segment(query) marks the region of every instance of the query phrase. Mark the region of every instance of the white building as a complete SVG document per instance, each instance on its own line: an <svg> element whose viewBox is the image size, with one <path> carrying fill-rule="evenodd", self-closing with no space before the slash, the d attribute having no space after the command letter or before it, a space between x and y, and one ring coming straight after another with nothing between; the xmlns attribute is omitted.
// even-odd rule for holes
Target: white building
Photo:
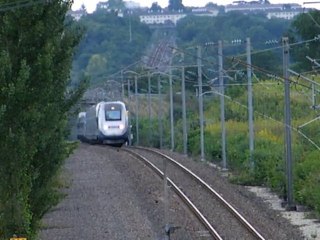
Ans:
<svg viewBox="0 0 320 240"><path fill-rule="evenodd" d="M303 11L303 9L299 10L301 11L297 10L292 10L294 11L287 10L281 11L283 10L269 12L267 13L267 17L268 19L275 18L280 18L290 20L294 18L296 16L302 13Z"/></svg>
<svg viewBox="0 0 320 240"><path fill-rule="evenodd" d="M126 7L126 8L131 9L136 9L140 8L140 4L136 2L132 1L124 1L124 3Z"/></svg>
<svg viewBox="0 0 320 240"><path fill-rule="evenodd" d="M157 13L152 12L148 12L148 14L143 14L139 16L140 18L140 22L142 22L148 24L164 24L168 22L169 21L176 25L179 20L187 16L188 15L182 12L166 12L162 11L160 12L155 12Z"/></svg>
<svg viewBox="0 0 320 240"><path fill-rule="evenodd" d="M293 10L302 9L302 7L298 4L294 3L282 4L271 4L251 3L240 3L238 4L230 4L226 5L225 10L225 12L236 11L252 11L250 12L259 11L266 11L264 12L271 11L280 10L289 9L289 8Z"/></svg>
<svg viewBox="0 0 320 240"><path fill-rule="evenodd" d="M191 10L191 13L185 13L183 10L175 12L168 11L162 10L159 12L153 12L149 10L146 14L141 14L140 17L140 22L142 22L148 24L164 24L169 22L169 21L176 25L179 20L187 16L187 15L206 16L214 17L218 15L219 12L218 9L208 8L203 7L205 8L195 8Z"/></svg>
<svg viewBox="0 0 320 240"><path fill-rule="evenodd" d="M203 7L205 8L195 8L191 10L193 11L191 11L193 15L200 16L209 16L214 17L218 15L219 11L218 9L209 8Z"/></svg>
<svg viewBox="0 0 320 240"><path fill-rule="evenodd" d="M83 15L84 17L87 13L85 9L81 9L73 11L72 10L68 12L68 15L72 16L76 21L80 20Z"/></svg>
<svg viewBox="0 0 320 240"><path fill-rule="evenodd" d="M226 5L225 10L225 12L236 11L240 11L246 14L262 12L266 14L269 19L272 18L277 17L275 18L291 19L303 12L303 8L298 4L294 3L282 4L271 4L252 2L248 2L238 1L237 4L230 4Z"/></svg>

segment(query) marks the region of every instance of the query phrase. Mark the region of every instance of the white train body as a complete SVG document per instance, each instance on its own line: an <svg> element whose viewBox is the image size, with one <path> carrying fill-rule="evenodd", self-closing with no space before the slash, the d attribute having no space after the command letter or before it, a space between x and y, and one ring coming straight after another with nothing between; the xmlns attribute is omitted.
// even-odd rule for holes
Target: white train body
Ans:
<svg viewBox="0 0 320 240"><path fill-rule="evenodd" d="M86 140L84 139L86 126L86 112L81 112L78 114L77 129L77 138L82 141Z"/></svg>
<svg viewBox="0 0 320 240"><path fill-rule="evenodd" d="M101 102L94 106L89 109L85 114L79 115L78 120L78 138L82 141L87 141L93 143L101 143L115 145L121 145L126 143L129 141L129 137L128 114L126 107L124 103L119 101L115 101L113 102ZM79 123L84 122L83 126ZM85 120L83 119L83 115L84 115Z"/></svg>

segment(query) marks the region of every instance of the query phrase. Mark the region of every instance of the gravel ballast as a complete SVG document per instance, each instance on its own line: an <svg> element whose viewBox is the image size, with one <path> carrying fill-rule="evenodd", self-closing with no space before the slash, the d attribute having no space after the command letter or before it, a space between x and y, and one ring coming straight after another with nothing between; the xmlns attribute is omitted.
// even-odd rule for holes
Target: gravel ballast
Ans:
<svg viewBox="0 0 320 240"><path fill-rule="evenodd" d="M159 178L138 160L133 158L128 154L120 150L106 146L99 146L80 144L78 148L70 158L66 160L63 177L64 176L67 186L63 191L67 194L65 198L55 207L44 216L42 227L38 239L42 240L75 239L163 239L164 234L163 185ZM164 151L189 167L212 186L218 184L218 191L252 220L260 225L261 232L269 232L268 236L275 234L273 239L304 239L298 229L292 225L276 211L271 210L263 200L243 187L230 184L226 179L220 175L219 171L201 162L196 162L180 154ZM183 207L172 193L170 201L170 221L181 228L172 235L171 239L212 239L205 234L201 237L201 226L194 224L195 220L184 206Z"/></svg>
<svg viewBox="0 0 320 240"><path fill-rule="evenodd" d="M190 157L186 157L180 154L166 150L162 150L162 152L170 156L191 170L205 181L211 186L238 210L242 214L243 214L248 221L253 224L266 239L283 240L298 240L305 239L300 230L295 226L291 224L289 220L283 217L279 212L275 210L266 202L248 189L247 187L233 184L230 183L227 178L222 175L227 175L205 162L197 161L192 160Z"/></svg>
<svg viewBox="0 0 320 240"><path fill-rule="evenodd" d="M107 239L114 240L135 239L164 239L164 222L163 188L162 181L147 167L138 160L128 154L111 147L81 144L65 164L64 176L69 186L63 190L67 196L55 207L44 216L41 230L39 234L39 240L67 240ZM198 238L203 228L194 224L195 220L186 209L174 196L171 200L174 206L170 208L172 217L171 221L181 228L191 230L187 231L176 230L172 239L178 239L185 240Z"/></svg>
<svg viewBox="0 0 320 240"><path fill-rule="evenodd" d="M114 162L128 161L122 155L118 154L114 151L106 152L106 150L100 147L82 144L69 159L65 162L65 173L69 179L69 187L64 190L68 196L60 202L61 203L46 214L43 220L43 227L39 235L39 239L45 240L72 239L151 239L156 234L152 223L139 209L139 200L135 192L135 187L131 181L125 181L125 178L120 169L115 169ZM117 185L119 181L122 185Z"/></svg>

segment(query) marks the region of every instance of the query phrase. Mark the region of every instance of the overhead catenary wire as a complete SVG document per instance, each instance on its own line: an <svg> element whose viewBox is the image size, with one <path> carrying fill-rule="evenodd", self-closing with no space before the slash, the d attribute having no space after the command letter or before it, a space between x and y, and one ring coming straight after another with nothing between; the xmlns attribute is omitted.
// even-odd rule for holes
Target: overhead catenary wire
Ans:
<svg viewBox="0 0 320 240"><path fill-rule="evenodd" d="M303 40L298 42L290 43L289 46L290 47L303 44L308 43L315 41L320 40L320 34L319 34L314 37L314 38L306 40ZM251 55L262 53L275 50L281 49L283 48L282 44L281 46L276 46L259 50L251 52ZM247 44L245 42L244 40L242 44L224 44L224 48L229 47L236 47ZM211 47L217 48L217 43L213 44L208 45L204 44L206 50L208 47L209 46L213 46ZM193 54L189 54L181 50L180 48L180 53L181 51L190 56L195 57L197 57ZM246 55L245 51L244 53L237 55L237 57L247 56ZM175 50L179 50L178 48L173 46L168 46L171 48ZM191 47L195 47L200 45L202 44L197 44L199 45L194 45ZM251 44L258 44L260 43L254 42ZM281 41L276 41L279 43L281 43ZM205 61L207 60L203 58L204 62ZM266 44L264 43L263 43L264 45ZM262 44L261 42L260 44Z"/></svg>
<svg viewBox="0 0 320 240"><path fill-rule="evenodd" d="M320 146L316 144L313 140L308 137L298 128L296 128L291 125L290 124L289 128L296 132L306 139L308 141L315 147L319 150L320 150ZM281 121L275 119L265 114L255 110L254 113L264 118L266 118L282 125L286 124L285 123ZM236 104L246 109L248 109L248 106L245 105L240 102L235 100L231 97L227 95L223 94L224 97L230 101L231 101ZM221 93L217 91L213 90L211 91L202 93L205 94L211 92L218 95L221 95Z"/></svg>
<svg viewBox="0 0 320 240"><path fill-rule="evenodd" d="M307 11L307 14L319 29L320 27L319 23L313 18L313 16L309 13L311 12ZM303 12L305 9L304 7ZM305 3L304 2L304 4L305 4Z"/></svg>
<svg viewBox="0 0 320 240"><path fill-rule="evenodd" d="M259 72L263 73L273 78L274 79L282 81L286 80L284 78L275 74L274 73L262 68L252 64L250 66L251 67ZM232 62L236 62L245 67L249 66L246 62L238 58L233 56L234 57L224 57L227 59L231 61ZM307 88L311 89L311 87L300 83L297 81L289 79L290 82ZM208 60L203 58L202 58L203 60L208 62ZM214 64L216 63L213 63L209 61L209 63ZM176 48L176 50L182 50L177 48ZM189 54L192 56L195 56L191 54Z"/></svg>
<svg viewBox="0 0 320 240"><path fill-rule="evenodd" d="M269 71L259 67L251 64L250 67L251 67L256 70L269 76L278 81L280 81L284 82L285 80L285 78L276 74L273 73ZM288 78L289 82L295 85L298 85L304 87L308 89L312 89L312 87L308 85L303 84L298 81L298 79L295 79L295 80ZM238 61L241 65L246 66L250 66L247 63L239 59L235 58L233 58L232 61Z"/></svg>
<svg viewBox="0 0 320 240"><path fill-rule="evenodd" d="M268 76L272 76L275 80L284 82L286 79L277 75L265 69L255 66L251 64L249 65L238 57L232 56L234 57L225 57L232 62L236 62L241 65L246 67L249 66L259 71L260 72L267 74ZM317 144L298 129L291 126L288 127L298 133L306 139L319 150L320 150L320 148ZM297 45L306 43L319 40L319 35L318 35L312 39L296 42L289 45L291 46L295 46ZM287 79L290 82L295 84L295 86L298 85L311 89L311 87L301 83L297 80ZM266 118L268 118L279 123L283 124L285 123L276 120L266 115L256 111L254 112ZM194 57L194 55L183 50L175 48L177 49L174 50L183 51L184 54L188 54ZM239 102L235 101L232 101L243 107L247 108L249 107L245 106ZM203 61L210 62L212 65L213 63L208 60L204 58L203 57ZM283 46L275 48L271 48L274 49L283 48ZM220 94L219 93L215 91L211 91L211 92L215 92L216 94ZM228 100L232 100L230 96Z"/></svg>
<svg viewBox="0 0 320 240"><path fill-rule="evenodd" d="M39 4L43 4L50 3L52 0L19 0L15 1L6 3L1 3L0 6L0 12L4 12L14 10L21 8L33 6Z"/></svg>
<svg viewBox="0 0 320 240"><path fill-rule="evenodd" d="M274 78L278 80L284 80L283 78L269 71L254 65L251 65L252 68L258 71ZM245 63L241 60L238 58L246 55L242 54L240 55L230 57L226 57L226 59L231 60L231 62L236 62L234 65L229 68L230 69L240 64L245 67L247 67L247 63ZM318 40L320 40L320 35L317 35L317 36L311 39L303 41L301 41L289 44L289 46L294 46ZM167 46L175 51L179 51L183 53L192 57L196 58L196 56L195 55L184 50L176 47L174 46ZM252 54L256 54L268 51L270 51L283 48L283 46L279 46L277 47L269 48L257 51L254 51L250 53ZM108 76L107 78L108 78L115 75L120 73L124 70L130 68L131 64L129 66L115 73ZM202 57L202 60L209 63L213 65L217 65L217 63L212 62L206 58ZM308 86L300 84L296 81L289 80L295 84L298 84L303 86L309 88ZM131 65L134 65L143 61L141 60ZM230 70L224 70L225 73L229 71ZM212 44L210 45L214 46L217 44Z"/></svg>
<svg viewBox="0 0 320 240"><path fill-rule="evenodd" d="M274 76L275 79L284 81L285 79L282 77L269 71L257 66L251 64L251 67L256 70L260 72L270 76ZM246 56L243 54L240 55L228 57L224 57L228 60L231 60L231 62L235 62L240 64L245 67L249 66L248 65L247 63L240 59L238 58ZM320 35L318 35L314 37L314 38L302 41L296 42L289 44L289 48L291 46L295 46L311 42L320 40ZM267 51L283 48L283 46L277 46L279 47L275 47L252 52L252 54L255 54ZM183 53L193 57L195 57L195 55L191 53L189 53L181 49L174 47L170 47L178 51L182 51ZM305 85L293 80L288 80L292 83L297 84L310 89L310 86ZM212 62L205 58L202 59L202 60L211 64L217 64Z"/></svg>
<svg viewBox="0 0 320 240"><path fill-rule="evenodd" d="M236 55L238 56L225 57L228 61L234 62L232 66L228 70L224 70L225 75L232 68L240 64L244 67L245 67L249 66L247 65L249 64L238 58L245 55ZM279 81L284 81L285 79L284 78L265 69L251 64L250 66L257 71L263 73L272 78ZM317 35L317 36L311 39L303 41L301 41L289 44L289 46L294 46L319 40L320 39L320 35ZM192 57L196 57L195 55L184 50L173 46L168 47L172 49L183 53ZM260 53L277 49L283 48L283 46L278 46L280 47L275 47L252 52L252 54L256 54ZM301 83L298 81L289 79L290 82L296 85L299 85L304 87L310 89L311 87ZM138 63L142 62L141 60L119 71L118 72L108 76L109 77L113 76L120 73L124 70L130 68L130 66L136 65ZM209 63L213 65L217 63L212 62L207 59L202 57L202 60Z"/></svg>
<svg viewBox="0 0 320 240"><path fill-rule="evenodd" d="M285 79L265 69L251 64L250 66L254 69L267 75L273 78L278 81L284 81ZM241 56L241 55L237 56L233 56L229 57L225 57L232 62L234 67L240 65L245 66L245 67L250 65L238 58ZM320 150L320 148L314 141L309 138L302 132L297 128L292 127L294 126L289 126L291 129L298 133L306 139L319 150ZM297 46L297 45L306 43L319 40L319 34L317 37L305 41L301 41L290 44L288 45L293 46ZM285 124L284 123L264 114L257 111L253 111L257 114L264 117L281 124ZM187 52L184 50L175 47L171 47L174 49L178 51L182 52L186 55L189 55L193 57L197 57L194 54ZM297 80L295 80L289 79L290 82L307 88L311 88L310 87L306 85L301 83ZM228 96L224 95L226 98L239 105L245 108L247 108L248 107L244 105ZM254 52L256 53L266 51L270 51L270 50L283 48L283 46L280 47L270 48L259 51ZM205 58L201 58L204 60L202 61L208 62L212 64L212 62ZM188 81L187 79L187 82L193 83L196 81ZM227 84L230 85L240 85L238 84ZM218 92L212 91L212 92L219 94ZM264 84L259 83L262 85Z"/></svg>
<svg viewBox="0 0 320 240"><path fill-rule="evenodd" d="M307 43L313 42L319 40L320 40L320 34L319 34L314 37L314 38L306 40L296 42L292 43L289 44L289 47L291 47ZM276 46L271 48L261 49L263 50L252 51L251 53L252 55L261 53L265 52L270 51L281 49L283 48L282 44L281 46ZM187 51L180 48L178 48L174 46L169 46L169 48L171 48L174 50L179 51L183 53L192 57L196 58L197 57L193 54L188 52ZM242 53L244 54L240 54L236 56L233 57L242 57L246 56L246 53ZM203 61L210 61L205 58L202 58ZM225 44L224 47L226 47ZM194 45L193 47L195 47ZM211 61L210 63L212 63Z"/></svg>

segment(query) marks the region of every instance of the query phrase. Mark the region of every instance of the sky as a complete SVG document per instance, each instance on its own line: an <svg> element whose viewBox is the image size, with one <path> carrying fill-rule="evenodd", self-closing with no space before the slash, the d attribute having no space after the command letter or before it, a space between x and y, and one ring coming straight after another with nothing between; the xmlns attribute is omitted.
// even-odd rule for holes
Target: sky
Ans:
<svg viewBox="0 0 320 240"><path fill-rule="evenodd" d="M206 5L206 3L211 2L212 2L219 5L225 5L230 4L235 0L196 0L198 1L192 0L182 0L183 5L186 6L202 7ZM91 13L95 10L96 4L99 2L104 2L108 0L74 0L74 3L72 7L73 10L76 10L80 8L83 3L85 5L88 12ZM320 9L320 3L314 4L313 5L309 4L304 4L302 3L307 2L316 1L314 0L269 0L269 2L273 4L280 3L297 3L303 6L304 7L313 7L319 9ZM164 8L168 6L168 4L169 0L132 0L135 2L139 3L141 7L151 7L152 3L157 1L159 5Z"/></svg>

